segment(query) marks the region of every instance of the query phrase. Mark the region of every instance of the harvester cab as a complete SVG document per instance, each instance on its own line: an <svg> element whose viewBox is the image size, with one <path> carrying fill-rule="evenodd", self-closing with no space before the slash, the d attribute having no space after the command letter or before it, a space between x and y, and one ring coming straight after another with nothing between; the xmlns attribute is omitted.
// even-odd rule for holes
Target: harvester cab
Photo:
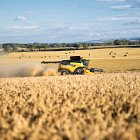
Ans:
<svg viewBox="0 0 140 140"><path fill-rule="evenodd" d="M95 68L88 69L89 61L88 59L83 59L82 57L78 56L70 56L70 60L54 61L43 61L40 63L44 64L55 63L59 63L58 72L60 72L62 76L63 75L67 75L72 74L70 75L79 74L92 74L96 71L97 72L101 72L104 70Z"/></svg>

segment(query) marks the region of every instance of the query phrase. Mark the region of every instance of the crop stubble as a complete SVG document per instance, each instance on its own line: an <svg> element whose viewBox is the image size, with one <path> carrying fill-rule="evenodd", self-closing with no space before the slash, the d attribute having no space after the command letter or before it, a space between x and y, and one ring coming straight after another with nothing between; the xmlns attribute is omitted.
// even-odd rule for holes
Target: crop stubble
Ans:
<svg viewBox="0 0 140 140"><path fill-rule="evenodd" d="M21 52L11 53L4 55L0 56L0 70L4 67L8 65L9 63L14 66L16 63L18 67L19 64L24 64L28 63L32 64L36 63L40 65L40 62L43 61L55 61L60 60L69 59L70 56L79 55L83 57L91 60L89 66L90 67L95 67L104 69L107 72L113 72L136 71L140 71L140 48L112 48L107 49L101 49L87 50L83 50L63 51L55 51L29 52ZM10 69L10 68L11 67L7 68ZM0 73L1 75L1 70Z"/></svg>

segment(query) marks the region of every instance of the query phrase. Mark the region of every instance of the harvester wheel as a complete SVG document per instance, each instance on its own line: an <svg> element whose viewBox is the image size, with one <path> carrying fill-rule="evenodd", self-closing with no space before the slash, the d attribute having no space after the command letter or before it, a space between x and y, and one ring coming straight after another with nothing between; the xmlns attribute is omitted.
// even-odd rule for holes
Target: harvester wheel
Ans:
<svg viewBox="0 0 140 140"><path fill-rule="evenodd" d="M74 72L74 74L84 74L84 72L83 68L77 68Z"/></svg>
<svg viewBox="0 0 140 140"><path fill-rule="evenodd" d="M62 74L60 75L69 75L70 73L70 71L66 69L61 69L58 71Z"/></svg>

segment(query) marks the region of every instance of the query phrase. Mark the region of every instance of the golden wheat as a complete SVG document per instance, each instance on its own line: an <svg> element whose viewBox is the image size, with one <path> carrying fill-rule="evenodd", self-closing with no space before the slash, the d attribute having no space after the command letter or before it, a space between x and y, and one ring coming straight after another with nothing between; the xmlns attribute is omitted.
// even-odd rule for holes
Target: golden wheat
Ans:
<svg viewBox="0 0 140 140"><path fill-rule="evenodd" d="M21 139L26 140L24 139L34 140L38 139L45 140L78 140L119 140L117 139L126 140L135 140L140 139L140 73L121 73L119 74L102 74L91 76L63 76L43 77L21 78L1 78L0 81L0 139L2 140Z"/></svg>

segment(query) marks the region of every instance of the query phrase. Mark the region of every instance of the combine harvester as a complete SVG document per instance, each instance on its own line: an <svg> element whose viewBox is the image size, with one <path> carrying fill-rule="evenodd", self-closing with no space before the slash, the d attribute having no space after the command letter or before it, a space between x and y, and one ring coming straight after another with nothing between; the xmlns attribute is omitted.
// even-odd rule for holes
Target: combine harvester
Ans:
<svg viewBox="0 0 140 140"><path fill-rule="evenodd" d="M80 75L87 74L93 74L95 72L103 72L103 70L98 68L90 68L90 69L88 68L89 62L91 60L83 59L82 57L78 56L70 56L70 60L54 61L42 61L41 64L48 64L52 63L55 64L59 64L58 71L60 73L62 74L60 75L77 75L82 74Z"/></svg>

